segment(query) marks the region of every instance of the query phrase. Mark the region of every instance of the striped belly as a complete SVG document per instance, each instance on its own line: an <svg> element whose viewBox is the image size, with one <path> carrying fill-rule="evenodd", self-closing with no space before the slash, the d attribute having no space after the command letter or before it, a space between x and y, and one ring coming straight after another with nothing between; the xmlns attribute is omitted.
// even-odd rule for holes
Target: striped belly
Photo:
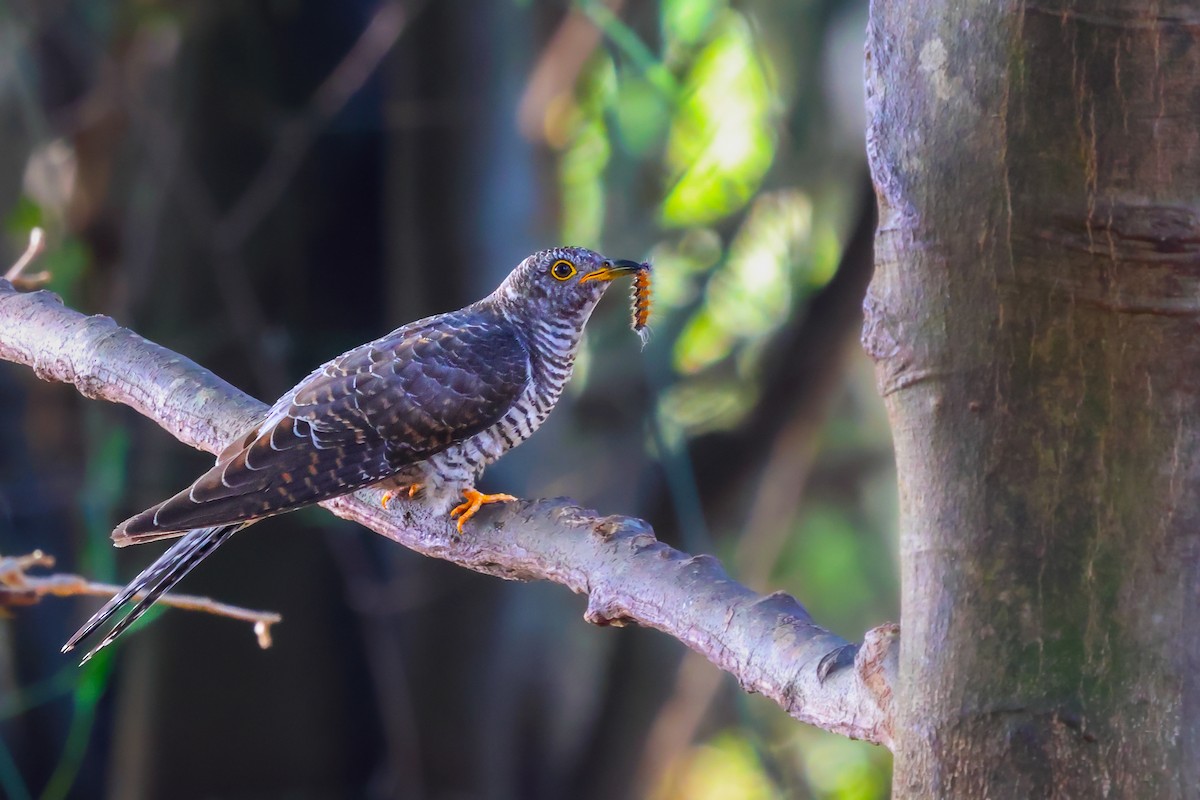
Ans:
<svg viewBox="0 0 1200 800"><path fill-rule="evenodd" d="M455 445L423 462L423 469L429 488L445 486L456 491L461 487L473 485L485 467L530 437L547 418L561 392L561 386L540 390L531 382L515 404L498 422L467 440Z"/></svg>
<svg viewBox="0 0 1200 800"><path fill-rule="evenodd" d="M447 498L474 484L485 467L530 437L543 423L555 405L571 375L581 324L574 325L553 321L539 321L532 326L532 343L531 379L518 399L499 421L483 431L429 459L422 464L427 498Z"/></svg>

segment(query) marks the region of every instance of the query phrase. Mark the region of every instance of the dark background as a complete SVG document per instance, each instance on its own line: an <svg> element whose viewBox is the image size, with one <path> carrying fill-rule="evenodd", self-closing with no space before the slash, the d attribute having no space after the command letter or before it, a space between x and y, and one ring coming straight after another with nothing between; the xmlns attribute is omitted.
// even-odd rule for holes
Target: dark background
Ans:
<svg viewBox="0 0 1200 800"><path fill-rule="evenodd" d="M528 496L566 495L602 511L647 517L663 540L692 552L713 552L755 589L792 591L824 625L851 639L897 613L892 540L896 501L889 438L870 367L856 345L873 222L862 135L862 0L597 2L534 0L100 2L34 0L0 3L0 213L12 262L35 224L47 229L52 288L80 311L105 313L269 401L323 360L419 316L455 308L486 294L528 252L561 243L656 263L654 337L644 352L628 326L628 294L616 287L594 317L574 381L544 430L489 471L482 488ZM272 648L261 652L243 622L169 610L82 669L57 650L100 601L50 598L0 621L0 794L10 798L653 798L886 797L889 754L802 726L660 633L586 626L583 600L554 585L513 585L419 556L316 509L257 524L187 579L184 590L284 614ZM48 551L64 570L111 582L130 579L162 546L113 551L106 538L115 522L177 490L209 463L130 410L83 399L71 388L39 382L28 369L0 363L0 554Z"/></svg>

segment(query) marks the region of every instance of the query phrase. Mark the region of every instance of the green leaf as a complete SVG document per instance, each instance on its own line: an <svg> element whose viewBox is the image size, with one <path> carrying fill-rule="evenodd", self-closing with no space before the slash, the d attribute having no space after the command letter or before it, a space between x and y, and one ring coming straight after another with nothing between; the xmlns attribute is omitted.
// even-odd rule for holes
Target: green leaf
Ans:
<svg viewBox="0 0 1200 800"><path fill-rule="evenodd" d="M719 33L699 54L684 84L684 99L673 121L668 142L667 159L674 183L663 203L661 214L663 225L678 227L711 223L743 207L753 195L774 158L775 144L771 118L772 95L764 61L745 18L731 11L721 17Z"/></svg>
<svg viewBox="0 0 1200 800"><path fill-rule="evenodd" d="M745 737L728 731L707 743L693 748L674 764L664 777L664 781L651 796L659 800L681 796L693 800L722 800L727 797L742 800L770 800L781 796L769 777L757 753Z"/></svg>
<svg viewBox="0 0 1200 800"><path fill-rule="evenodd" d="M662 93L647 80L637 77L621 80L614 107L617 130L622 144L629 153L639 156L644 155L661 140L668 122L669 109Z"/></svg>
<svg viewBox="0 0 1200 800"><path fill-rule="evenodd" d="M27 195L21 194L18 198L13 208L5 220L4 226L7 231L17 237L21 242L21 248L28 241L29 233L34 227L45 227L45 214L40 205Z"/></svg>
<svg viewBox="0 0 1200 800"><path fill-rule="evenodd" d="M79 239L68 237L60 241L57 245L49 244L38 262L38 266L50 273L51 279L47 288L61 296L68 306L79 306L79 289L88 261L88 254L85 246Z"/></svg>
<svg viewBox="0 0 1200 800"><path fill-rule="evenodd" d="M664 39L671 45L693 45L699 43L706 35L727 5L723 0L663 0L662 4L661 21Z"/></svg>
<svg viewBox="0 0 1200 800"><path fill-rule="evenodd" d="M610 149L606 128L602 119L596 117L582 125L560 161L560 182L562 193L562 239L576 245L594 247L598 245L603 228L605 213L604 171L609 161Z"/></svg>

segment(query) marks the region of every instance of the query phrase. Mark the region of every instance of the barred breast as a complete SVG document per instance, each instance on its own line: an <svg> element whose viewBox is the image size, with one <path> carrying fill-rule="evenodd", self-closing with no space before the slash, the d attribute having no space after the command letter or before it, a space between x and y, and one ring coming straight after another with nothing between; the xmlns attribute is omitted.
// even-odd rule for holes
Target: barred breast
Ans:
<svg viewBox="0 0 1200 800"><path fill-rule="evenodd" d="M538 320L524 327L524 343L530 353L530 374L525 388L514 404L495 424L466 440L430 458L425 464L427 489L439 489L443 486L456 491L458 486L473 485L485 467L533 435L550 414L571 374L582 327L555 320Z"/></svg>

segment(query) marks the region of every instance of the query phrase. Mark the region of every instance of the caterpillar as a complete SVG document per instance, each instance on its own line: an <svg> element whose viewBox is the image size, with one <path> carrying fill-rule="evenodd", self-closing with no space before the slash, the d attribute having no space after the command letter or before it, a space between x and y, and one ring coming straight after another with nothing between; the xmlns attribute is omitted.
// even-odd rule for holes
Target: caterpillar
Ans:
<svg viewBox="0 0 1200 800"><path fill-rule="evenodd" d="M638 335L644 348L649 340L650 330L647 325L651 310L651 300L652 296L650 266L649 262L642 262L642 268L635 273L633 281L632 298L632 328Z"/></svg>

